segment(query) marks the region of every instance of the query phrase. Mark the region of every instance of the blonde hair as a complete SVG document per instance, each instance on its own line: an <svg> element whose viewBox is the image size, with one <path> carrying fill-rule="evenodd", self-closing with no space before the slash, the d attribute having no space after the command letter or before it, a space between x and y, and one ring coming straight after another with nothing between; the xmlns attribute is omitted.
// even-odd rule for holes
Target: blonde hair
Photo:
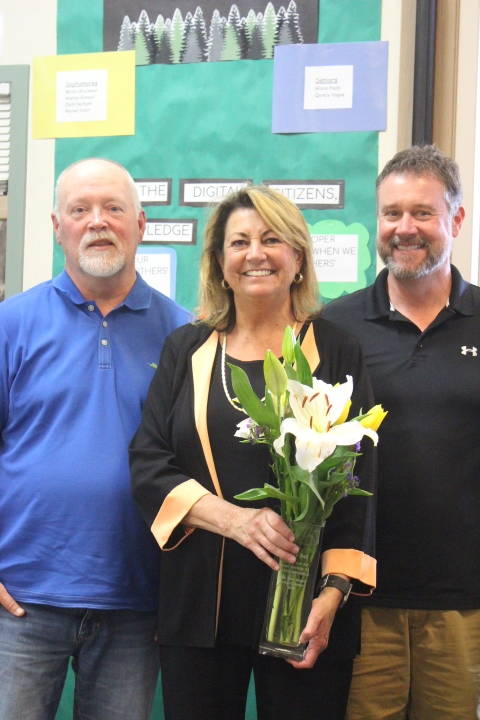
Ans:
<svg viewBox="0 0 480 720"><path fill-rule="evenodd" d="M300 270L304 281L292 283L290 290L293 315L297 321L305 320L319 309L318 287L314 269L311 239L303 216L297 206L281 194L265 186L248 186L229 195L215 207L207 223L200 265L199 316L201 321L218 330L231 330L235 323L235 309L233 291L222 287L223 273L218 259L223 252L225 229L229 217L235 209L248 208L256 210L266 225L290 246L301 253L302 259Z"/></svg>

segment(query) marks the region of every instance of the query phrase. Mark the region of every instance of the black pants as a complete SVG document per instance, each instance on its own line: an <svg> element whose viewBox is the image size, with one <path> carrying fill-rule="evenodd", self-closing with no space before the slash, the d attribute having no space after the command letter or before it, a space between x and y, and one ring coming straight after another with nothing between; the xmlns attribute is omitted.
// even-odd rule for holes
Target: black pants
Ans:
<svg viewBox="0 0 480 720"><path fill-rule="evenodd" d="M250 673L254 673L258 720L343 720L350 686L353 660L333 660L327 656L320 656L313 670L297 670L281 659L259 655L256 651L239 647L197 648L161 646L160 651L165 720L243 720L244 716Z"/></svg>

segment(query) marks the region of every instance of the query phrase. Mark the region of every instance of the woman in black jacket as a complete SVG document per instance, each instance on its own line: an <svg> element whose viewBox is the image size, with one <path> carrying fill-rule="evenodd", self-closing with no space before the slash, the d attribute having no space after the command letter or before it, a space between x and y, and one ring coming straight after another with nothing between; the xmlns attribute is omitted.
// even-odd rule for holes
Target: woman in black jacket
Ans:
<svg viewBox="0 0 480 720"><path fill-rule="evenodd" d="M359 645L359 614L353 600L337 613L344 594L335 587L326 587L315 600L301 640L309 643L303 661L295 663L257 654L271 569L278 569L278 559L293 563L298 550L293 534L272 505L247 506L233 499L236 493L271 481L267 447L241 443L233 436L238 422L245 417L234 397L226 362L243 366L259 396L264 393L263 358L268 347L279 356L285 325L293 326L314 374L329 383L344 382L347 374L353 376L352 413L371 407L372 395L357 342L319 316L310 237L301 213L287 198L265 187L249 187L230 196L217 206L207 227L201 270L201 321L176 330L167 341L144 410L143 420L130 448L134 495L162 550L161 579L158 635L166 716L168 720L243 718L250 671L254 671L259 719L277 718L332 720L344 717L353 660ZM322 574L336 574L358 594L368 594L375 584L375 562L373 558L373 501L362 497L341 499L328 522L322 547ZM357 466L363 489L373 489L372 451L368 442Z"/></svg>

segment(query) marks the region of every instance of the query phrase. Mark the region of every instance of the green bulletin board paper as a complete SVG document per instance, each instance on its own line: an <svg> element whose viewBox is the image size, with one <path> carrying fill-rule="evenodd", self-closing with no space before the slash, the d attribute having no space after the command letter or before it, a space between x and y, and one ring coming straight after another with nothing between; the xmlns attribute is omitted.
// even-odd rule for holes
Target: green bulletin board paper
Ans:
<svg viewBox="0 0 480 720"><path fill-rule="evenodd" d="M318 42L350 42L373 41L380 39L381 21L381 0L320 0L320 18Z"/></svg>
<svg viewBox="0 0 480 720"><path fill-rule="evenodd" d="M207 209L177 206L180 178L234 178L251 177L256 183L268 178L284 179L345 178L345 209L324 211L305 210L305 218L312 224L323 219L338 219L348 224L360 218L374 238L374 184L376 172L377 133L336 133L301 135L273 135L270 131L272 60L174 66L156 65L137 68L136 135L131 137L60 140L56 143L57 172L74 160L93 155L100 155L120 161L137 177L169 177L173 178L172 208L162 208L163 215L174 218L199 218L198 237L202 236ZM177 253L177 301L192 309L195 305L200 245L184 247L174 246ZM55 273L64 261L57 247ZM364 212L367 207L373 208L369 220ZM355 163L355 156L363 159Z"/></svg>
<svg viewBox="0 0 480 720"><path fill-rule="evenodd" d="M57 0L57 54L103 52L103 0Z"/></svg>

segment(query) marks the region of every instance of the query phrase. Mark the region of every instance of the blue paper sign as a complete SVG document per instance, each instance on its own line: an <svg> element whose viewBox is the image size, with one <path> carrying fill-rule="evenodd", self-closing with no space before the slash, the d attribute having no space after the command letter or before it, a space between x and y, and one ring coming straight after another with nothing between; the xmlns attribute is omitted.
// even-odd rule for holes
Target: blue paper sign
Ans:
<svg viewBox="0 0 480 720"><path fill-rule="evenodd" d="M176 267L177 257L174 249L163 246L156 246L140 244L137 249L135 259L136 270L146 282L154 288L172 299L175 299L176 287Z"/></svg>
<svg viewBox="0 0 480 720"><path fill-rule="evenodd" d="M342 132L386 130L387 66L388 42L357 42L345 43L290 45L279 45L275 47L274 63L272 133Z"/></svg>

